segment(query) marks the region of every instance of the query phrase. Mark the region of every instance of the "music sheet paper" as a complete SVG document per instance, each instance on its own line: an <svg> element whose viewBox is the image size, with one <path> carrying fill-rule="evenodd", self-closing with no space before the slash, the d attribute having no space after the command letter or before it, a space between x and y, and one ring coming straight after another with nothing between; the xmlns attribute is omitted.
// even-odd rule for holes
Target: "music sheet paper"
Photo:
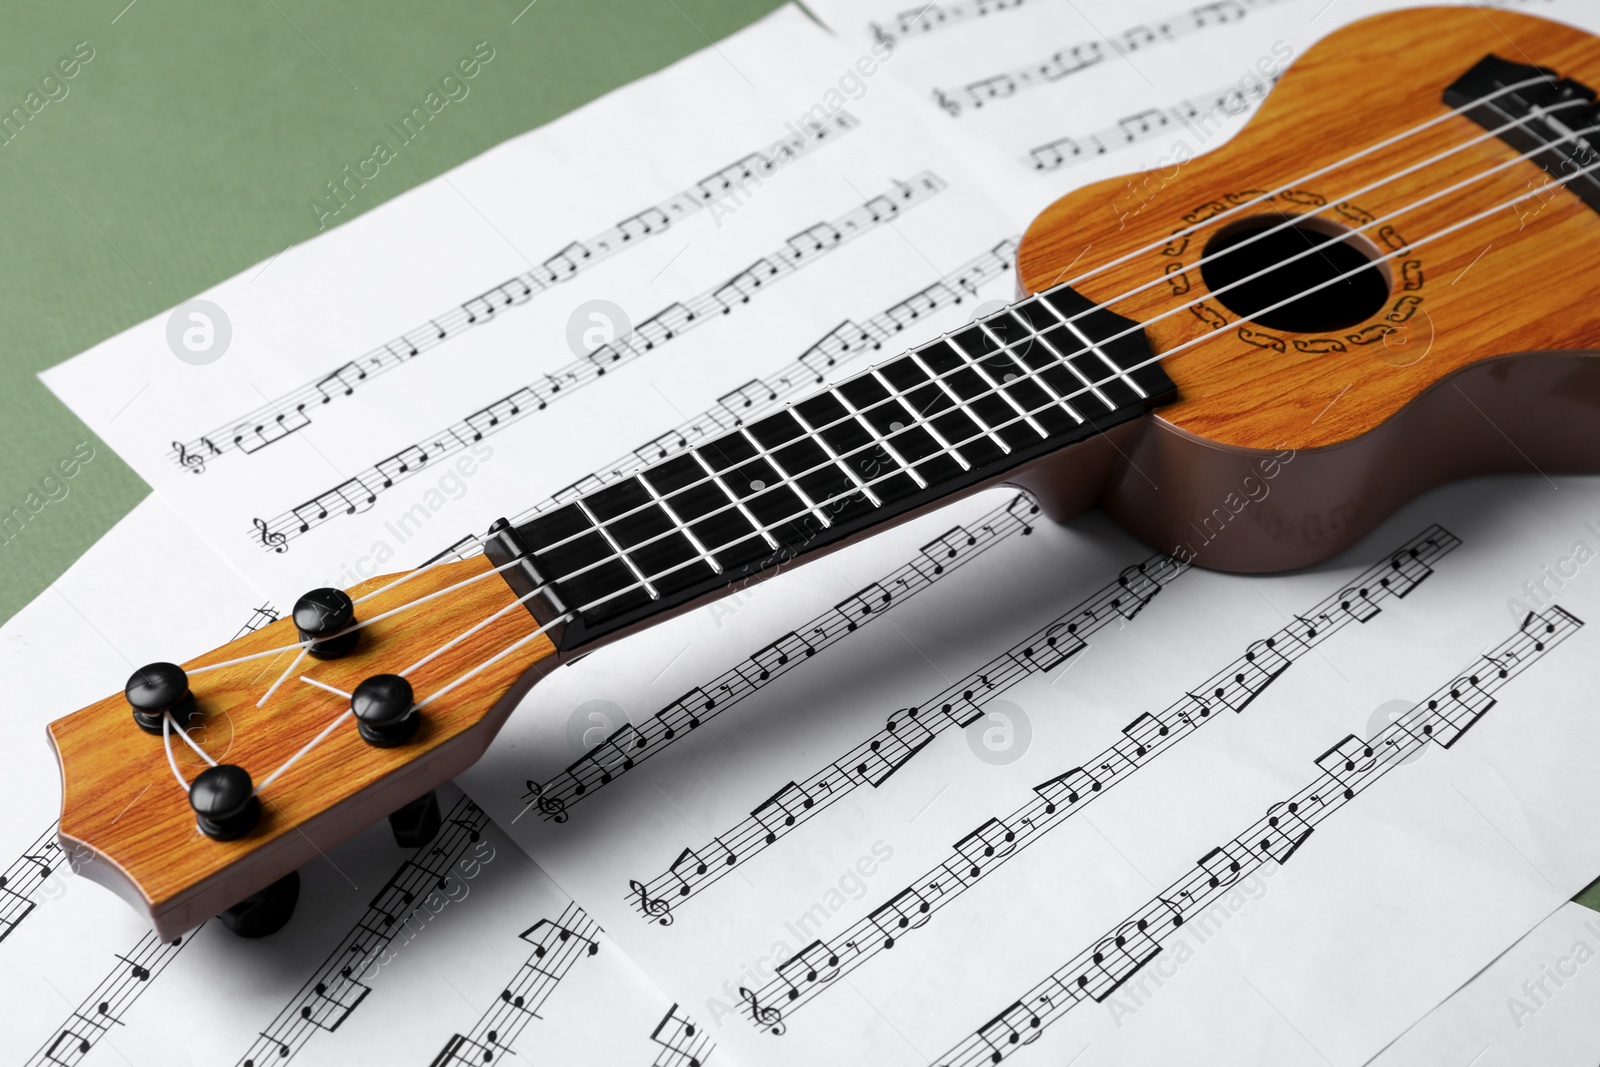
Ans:
<svg viewBox="0 0 1600 1067"><path fill-rule="evenodd" d="M1600 1029L1594 1025L1600 1014L1600 969L1590 966L1600 954L1600 921L1593 910L1568 902L1372 1061L1373 1067L1407 1067L1442 1064L1470 1064L1474 1067L1507 1067L1534 1063L1545 1067L1589 1067L1600 1060Z"/></svg>
<svg viewBox="0 0 1600 1067"><path fill-rule="evenodd" d="M851 47L893 47L892 77L901 80L920 103L918 113L939 133L972 137L989 146L994 162L1017 175L1026 175L1035 213L1068 189L1149 169L1160 175L1153 184L1120 181L1109 188L1104 209L1108 226L1136 213L1192 159L1221 145L1241 129L1288 66L1318 39L1361 17L1410 5L1389 0L1241 0L1127 0L1114 4L1069 3L1058 0L940 0L919 4L896 0L819 0L809 6ZM1600 23L1591 6L1568 0L1471 0L1473 7L1513 7L1594 29Z"/></svg>
<svg viewBox="0 0 1600 1067"><path fill-rule="evenodd" d="M1590 764L1600 739L1583 692L1594 676L1587 628L1531 659L1502 643L1543 626L1552 601L1584 620L1600 606L1600 586L1572 562L1578 540L1595 549L1600 496L1592 480L1528 475L1449 486L1408 507L1334 563L1292 576L1238 578L1189 569L1136 585L1149 604L1108 609L1102 591L1151 554L1097 517L1019 531L916 591L909 611L881 599L902 563L931 567L1006 515L1006 497L991 493L601 651L543 683L463 784L503 827L604 922L623 949L746 1063L986 1063L949 1054L976 1045L1034 1062L1186 1062L1363 1063L1593 877L1600 847L1563 815L1594 799ZM1313 827L1282 805L1313 785L1325 800L1374 760L1367 743L1398 759L1382 780ZM1425 701L1466 708L1437 742L1413 722L1413 747L1394 747L1391 725ZM1134 958L1109 946L1162 905L1187 921ZM851 637L806 656L804 641L840 614L856 618ZM1237 840L1254 825L1277 862L1244 863ZM1085 645L1058 658L1048 644L1074 623ZM1501 687L1482 655L1526 669ZM1214 900L1184 880L1199 870L1221 880ZM795 665L765 683L784 648ZM1545 580L1546 596L1531 598L1523 583ZM1084 604L1113 617L1097 629Z"/></svg>
<svg viewBox="0 0 1600 1067"><path fill-rule="evenodd" d="M1586 803L1600 729L1583 714L1600 596L1587 561L1600 546L1600 497L1591 480L1529 474L1431 493L1332 564L1282 578L1230 578L1177 566L1094 515L1057 528L1012 493L987 493L601 651L541 684L463 786L486 814L482 896L432 919L480 931L409 942L337 1032L321 1027L363 993L316 977L400 868L384 826L333 856L359 888L317 867L304 890L340 918L305 918L260 947L217 938L204 967L140 947L138 922L108 894L75 885L59 905L100 909L58 924L105 968L62 950L62 993L38 1026L43 1043L93 996L120 952L160 994L191 974L183 1006L140 997L138 1018L160 1028L228 981L251 1006L203 1058L350 1057L356 1033L408 1057L470 1059L516 997L535 947L569 960L574 985L626 955L661 991L622 996L650 1026L617 1023L613 1001L537 980L541 1019L592 1043L548 1046L574 1062L626 1062L640 1055L755 1063L1164 1062L1363 1063L1590 880L1600 856L1564 813ZM841 43L789 8L710 50L501 148L203 294L229 318L231 347L203 368L176 359L163 315L48 373L46 382L145 477L199 537L181 556L221 555L215 589L240 589L238 612L420 562L502 515L596 484L967 320L981 303L1010 296L1014 242L1046 193L1133 166L1143 148L1042 176L906 92L912 44L878 55L855 14ZM1161 86L1192 98L1218 58L1254 60L1255 37L1308 5L1283 0L1168 45ZM1108 129L1126 109L1119 81L1086 89L1104 65L1051 105L1051 128ZM214 632L122 618L130 661L171 657L239 630L231 615ZM118 661L41 681L41 721L99 695L129 668ZM0 949L49 960L42 905ZM1266 471L1243 521L1279 521ZM970 27L1071 6L1033 0ZM6 838L19 856L46 830L50 802L39 826ZM135 1040L133 1023L102 1028L119 1049ZM997 54L947 26L975 62ZM243 951L269 955L260 969L228 971ZM48 990L18 990L31 1011Z"/></svg>
<svg viewBox="0 0 1600 1067"><path fill-rule="evenodd" d="M173 356L167 315L139 325L45 374L48 384L253 582L281 596L412 566L496 519L655 458L655 454L854 370L882 347L966 320L980 302L1013 296L1012 248L1029 216L1002 177L969 165L960 143L926 134L872 50L845 50L796 9L789 7L707 51L489 152L356 219L200 294L231 322L231 344L217 361L198 367Z"/></svg>
<svg viewBox="0 0 1600 1067"><path fill-rule="evenodd" d="M97 698L139 663L197 653L269 618L273 610L153 496L140 505L42 595L0 629L0 665L13 688L8 726L20 740L9 749L0 791L8 816L0 829L0 997L0 1060L21 1064L124 1061L131 1064L425 1062L481 1065L484 1051L543 1057L553 1062L683 1066L713 1048L711 1038L639 973L590 918L457 790L445 790L440 799L447 821L430 850L401 849L381 823L303 869L301 902L289 928L265 941L240 941L211 921L169 945L157 942L142 918L113 894L79 877L53 840L60 785L43 736L46 721ZM137 571L149 587L208 589L203 604L186 597L146 598L137 613L126 611L127 576ZM209 724L203 742L221 755L228 724ZM197 756L179 762L190 776L198 770ZM168 779L149 783L150 790L178 788Z"/></svg>

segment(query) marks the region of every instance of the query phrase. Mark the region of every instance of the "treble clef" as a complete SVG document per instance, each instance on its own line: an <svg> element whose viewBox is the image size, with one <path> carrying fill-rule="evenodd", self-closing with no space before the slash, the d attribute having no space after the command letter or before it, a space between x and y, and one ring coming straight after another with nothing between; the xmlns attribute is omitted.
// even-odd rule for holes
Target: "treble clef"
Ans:
<svg viewBox="0 0 1600 1067"><path fill-rule="evenodd" d="M529 796L536 799L537 806L541 814L558 823L565 823L568 819L565 801L561 796L546 793L544 784L528 780L527 784Z"/></svg>
<svg viewBox="0 0 1600 1067"><path fill-rule="evenodd" d="M647 917L656 919L663 926L672 925L671 905L666 899L650 897L645 886L636 880L629 880L630 890L638 894L643 912Z"/></svg>
<svg viewBox="0 0 1600 1067"><path fill-rule="evenodd" d="M197 454L190 454L183 443L174 441L173 446L177 454L176 459L180 466L193 473L200 474L205 472L205 461L204 456Z"/></svg>
<svg viewBox="0 0 1600 1067"><path fill-rule="evenodd" d="M787 1029L782 1021L782 1013L776 1007L760 1005L755 993L741 985L739 991L740 997L749 1004L752 1020L758 1025L767 1029L776 1036L783 1036Z"/></svg>
<svg viewBox="0 0 1600 1067"><path fill-rule="evenodd" d="M266 521L256 517L253 521L254 528L258 531L262 544L276 553L285 553L287 546L287 537L282 533L269 530Z"/></svg>

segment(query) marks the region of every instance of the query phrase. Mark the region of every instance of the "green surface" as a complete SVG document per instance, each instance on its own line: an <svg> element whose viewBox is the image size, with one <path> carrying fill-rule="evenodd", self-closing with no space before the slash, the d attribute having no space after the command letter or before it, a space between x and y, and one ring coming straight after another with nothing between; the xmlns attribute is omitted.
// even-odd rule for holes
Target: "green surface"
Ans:
<svg viewBox="0 0 1600 1067"><path fill-rule="evenodd" d="M499 143L702 48L780 6L780 0L495 0L487 2L216 0L7 0L0 10L0 116L44 102L25 122L0 131L0 198L4 207L0 272L0 516L53 494L14 539L0 533L0 619L12 617L148 493L146 485L47 391L35 374L318 232L310 202L342 168L366 157L387 123L410 110L480 40L496 50L461 100L450 103L338 217L340 223ZM71 479L42 485L82 440L93 442L96 456ZM55 68L83 41L94 55L67 80Z"/></svg>
<svg viewBox="0 0 1600 1067"><path fill-rule="evenodd" d="M454 64L484 40L496 51L463 98L450 104L338 216L341 223L513 136L706 46L780 6L780 0L495 0L484 2L245 0L227 4L197 0L7 0L0 12L0 115L47 100L19 129L0 130L0 205L4 206L0 264L0 515L47 497L43 481L86 440L96 452L15 537L0 542L0 622L13 616L146 495L149 488L38 382L36 373L319 231L310 203L344 166L364 158L387 122L416 105ZM94 56L64 80L56 65L86 41ZM1600 911L1600 881L1578 898Z"/></svg>

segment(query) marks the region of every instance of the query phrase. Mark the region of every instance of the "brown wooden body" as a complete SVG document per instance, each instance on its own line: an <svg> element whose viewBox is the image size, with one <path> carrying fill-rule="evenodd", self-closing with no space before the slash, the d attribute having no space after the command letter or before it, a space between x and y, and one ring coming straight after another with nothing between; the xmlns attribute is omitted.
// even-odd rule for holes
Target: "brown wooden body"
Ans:
<svg viewBox="0 0 1600 1067"><path fill-rule="evenodd" d="M1028 231L1018 256L1021 289L1038 292L1150 244L1154 248L1074 285L1084 295L1144 324L1157 353L1206 337L1162 363L1180 390L1178 402L1004 479L1033 491L1054 519L1100 504L1150 545L1206 566L1245 572L1301 567L1338 553L1414 494L1448 479L1489 472L1593 470L1600 466L1600 362L1588 351L1600 342L1600 274L1590 269L1600 244L1600 215L1560 188L1459 234L1409 247L1460 218L1515 198L1547 180L1531 161L1520 163L1369 235L1377 252L1408 249L1391 264L1391 299L1371 320L1328 335L1291 334L1242 322L1210 297L1199 311L1162 314L1207 292L1195 264L1212 229L1169 245L1173 232L1441 114L1443 88L1491 51L1600 87L1600 40L1551 22L1499 11L1442 7L1386 14L1342 29L1298 59L1247 127L1223 148L1175 168L1084 187L1050 206ZM417 742L395 749L371 749L350 729L338 731L263 793L265 814L258 830L229 844L201 838L158 739L135 729L121 693L52 723L50 731L63 767L62 840L91 877L110 885L150 915L161 936L173 937L268 884L471 765L523 693L560 659L541 636L432 707ZM1290 196L1236 215L1307 213L1315 196L1333 205L1325 215L1352 228L1517 155L1494 138L1348 203L1344 195L1484 132L1466 118L1453 118L1386 151L1327 171ZM192 676L207 722L232 721L233 748L213 754L265 778L345 707L340 697L298 683L292 710L256 704L294 652ZM296 670L348 691L368 675L397 671L512 600L504 582L492 575L428 608L371 626L355 654L328 663L307 660ZM411 676L419 698L532 631L536 623L520 608ZM489 569L482 558L439 568L359 607L362 618ZM285 620L185 665L191 668L295 642ZM356 597L395 580L389 575L349 591ZM1155 277L1164 283L1129 298L1122 295Z"/></svg>
<svg viewBox="0 0 1600 1067"><path fill-rule="evenodd" d="M1306 193L1328 201L1318 216L1353 230L1519 154L1496 137L1347 202L1349 194L1486 132L1465 117L1450 119L1383 151L1329 170L1284 195L1176 242L1168 235L1447 112L1442 90L1487 53L1546 67L1594 87L1600 86L1600 39L1561 24L1506 11L1470 8L1416 8L1377 16L1342 29L1299 56L1244 129L1220 149L1185 163L1079 188L1050 206L1029 228L1018 256L1021 288L1035 293L1152 244L1156 248L1074 284L1083 295L1143 324L1157 353L1206 336L1161 364L1179 387L1180 400L1142 421L1104 472L1075 466L1069 456L1024 480L1060 519L1094 501L1155 548L1189 554L1201 565L1240 572L1285 570L1317 562L1345 549L1416 493L1453 478L1510 471L1600 470L1600 366L1590 350L1600 346L1600 216L1568 189L1548 187L1522 204L1435 241L1422 240L1457 221L1529 193L1550 180L1528 160L1354 237L1379 255L1418 243L1390 262L1391 300L1368 321L1330 334L1295 334L1242 321L1209 294L1196 264L1213 232L1249 217L1312 214ZM1293 456L1267 484L1260 461L1287 450ZM1124 299L1123 294L1165 274L1171 281ZM1201 297L1200 307L1158 317Z"/></svg>

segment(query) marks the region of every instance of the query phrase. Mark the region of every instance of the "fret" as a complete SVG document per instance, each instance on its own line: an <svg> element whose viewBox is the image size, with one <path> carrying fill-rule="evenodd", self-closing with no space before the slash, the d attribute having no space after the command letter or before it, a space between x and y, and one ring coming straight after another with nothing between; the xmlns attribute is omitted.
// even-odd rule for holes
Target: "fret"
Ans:
<svg viewBox="0 0 1600 1067"><path fill-rule="evenodd" d="M814 499L800 486L792 478L789 473L781 467L763 444L751 434L748 427L740 426L738 431L756 450L759 455L778 473L781 484L791 490L810 513L821 522L824 528L830 527L832 522L827 515L822 512Z"/></svg>
<svg viewBox="0 0 1600 1067"><path fill-rule="evenodd" d="M1028 407L1018 402L985 365L984 357L989 354L983 351L984 331L979 327L970 328L951 338L956 344L956 349L966 357L969 364L990 387L1001 398L1043 439L1050 436Z"/></svg>
<svg viewBox="0 0 1600 1067"><path fill-rule="evenodd" d="M721 573L715 561L705 553L703 544L659 498L659 494L640 477L622 480L582 500L593 522L629 568L630 584L638 584L654 600Z"/></svg>
<svg viewBox="0 0 1600 1067"><path fill-rule="evenodd" d="M953 444L943 436L931 422L922 421L922 417L911 408L914 417L918 419L920 424L919 428L935 442L941 451L953 459L963 471L971 469L972 465L957 452ZM868 372L889 391L893 397L902 404L908 404L908 397L887 379L880 368L872 367Z"/></svg>
<svg viewBox="0 0 1600 1067"><path fill-rule="evenodd" d="M664 498L660 496L642 473L634 479L642 486L655 502L679 529L682 534L694 547L701 557L716 573L720 574L723 569L710 554L703 543L698 539Z"/></svg>
<svg viewBox="0 0 1600 1067"><path fill-rule="evenodd" d="M595 528L617 556L627 567L647 592L651 599L659 599L659 592L607 529L604 523L600 522L582 499L578 499L574 503Z"/></svg>
<svg viewBox="0 0 1600 1067"><path fill-rule="evenodd" d="M853 469L844 464L842 457L797 408L792 413L794 417L812 438L817 445L824 451L836 467L841 470L874 507L882 507L883 501L856 473Z"/></svg>
<svg viewBox="0 0 1600 1067"><path fill-rule="evenodd" d="M1076 317L1065 316L1047 300L1042 299L1038 301L1059 318L1064 326L1083 344L1084 350L1093 352L1118 381L1124 382L1131 387L1142 397L1146 395L1139 386L1124 375L1122 369L1077 326ZM1098 386L1093 386L1096 393L1102 397L1109 407L1113 406L1112 402ZM1086 385L1091 381L1098 381L1094 379L1086 379ZM1080 369L1073 365L1075 371Z"/></svg>
<svg viewBox="0 0 1600 1067"><path fill-rule="evenodd" d="M980 320L978 325L1003 351L1020 365L1026 364L1026 355L1032 348L1032 342L1039 341L1051 349L1051 353L1060 361L1060 355L1021 319L1011 313L1009 309L988 320ZM1070 399L1077 394L1077 390L1060 391L1041 374L1033 373L1034 380L1078 425L1084 424L1085 418L1070 404ZM1017 352L1018 341L1008 343L997 327L1007 325L1006 319L1011 323L1022 325L1028 342L1027 348Z"/></svg>
<svg viewBox="0 0 1600 1067"><path fill-rule="evenodd" d="M991 380L998 379L1000 391L1018 408L1031 414L1035 423L1044 430L1047 437L1073 432L1085 422L1076 412L1064 404L1064 397L1048 387L1035 373L1020 362L1017 356L991 328L979 323L976 331L968 331L957 339L976 349L987 349L990 343L995 348L980 355L969 350L969 355Z"/></svg>
<svg viewBox="0 0 1600 1067"><path fill-rule="evenodd" d="M963 410L1005 445L1008 454L1032 448L1046 435L1035 426L1018 420L1014 405L1000 394L995 385L977 372L966 355L948 340L942 340L918 350L917 354L949 387L960 398Z"/></svg>
<svg viewBox="0 0 1600 1067"><path fill-rule="evenodd" d="M701 466L714 484L722 491L738 513L751 525L757 535L763 538L771 548L778 548L777 541L758 521L743 501L732 490L724 479L705 459L699 450L692 450L690 454Z"/></svg>
<svg viewBox="0 0 1600 1067"><path fill-rule="evenodd" d="M889 441L871 421L865 417L861 408L851 397L852 391L866 404L877 400L866 387L875 384L877 380L869 376L864 376L842 385L834 390L835 397L847 409L858 424L862 426L877 443L917 484L919 488L926 488L928 482ZM888 395L887 390L883 390L883 395Z"/></svg>
<svg viewBox="0 0 1600 1067"><path fill-rule="evenodd" d="M1026 300L753 422L735 421L722 436L679 446L641 472L599 489L575 486L574 499L520 527L497 529L487 548L498 565L526 555L527 565L506 578L519 591L547 590L535 618L560 618L559 646L571 650L611 633L949 495L985 483L1024 463L1151 410L1176 392L1136 325L1064 288ZM1105 408L1091 416L1086 406L1097 401Z"/></svg>
<svg viewBox="0 0 1600 1067"><path fill-rule="evenodd" d="M909 405L945 440L960 443L951 445L955 455L970 469L1002 459L1011 452L1010 446L991 431L966 408L959 397L914 349L904 358L882 368L883 376L899 389Z"/></svg>

